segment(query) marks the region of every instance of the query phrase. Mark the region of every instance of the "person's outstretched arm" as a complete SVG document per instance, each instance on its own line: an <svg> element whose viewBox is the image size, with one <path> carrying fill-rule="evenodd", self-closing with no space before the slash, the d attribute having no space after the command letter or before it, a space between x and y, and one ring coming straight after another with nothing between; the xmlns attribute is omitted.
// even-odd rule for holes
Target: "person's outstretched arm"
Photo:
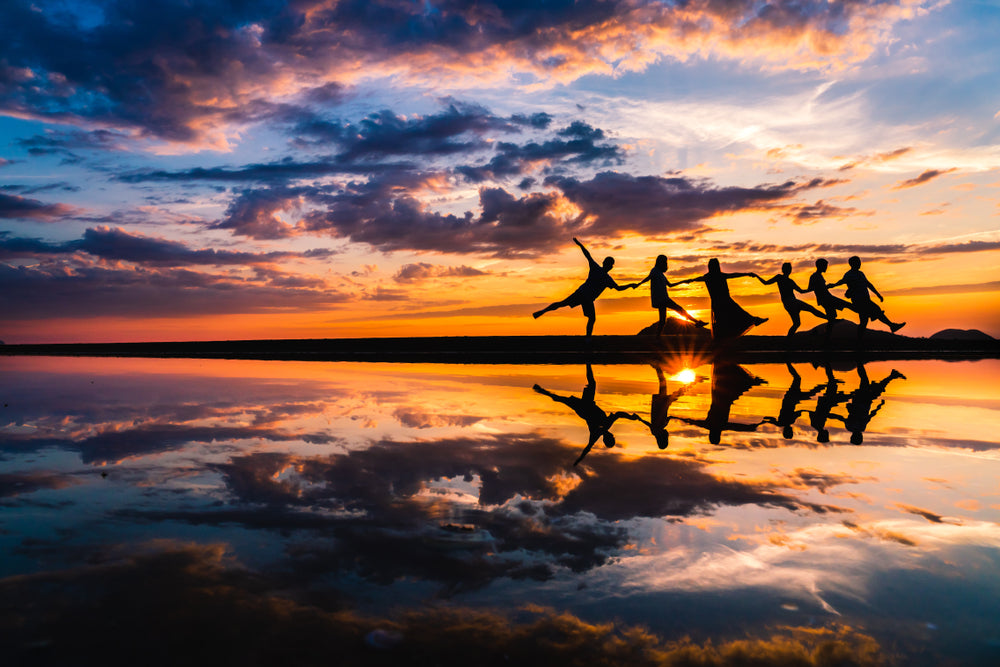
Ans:
<svg viewBox="0 0 1000 667"><path fill-rule="evenodd" d="M805 290L799 287L795 281L790 279L794 291L804 294L810 291L812 291L811 289L807 289Z"/></svg>
<svg viewBox="0 0 1000 667"><path fill-rule="evenodd" d="M779 275L776 275L771 278L766 280L755 274L750 274L755 276L763 285L767 285L775 283L779 279Z"/></svg>
<svg viewBox="0 0 1000 667"><path fill-rule="evenodd" d="M726 279L738 278L743 277L752 277L760 279L757 273L722 273L722 276Z"/></svg>
<svg viewBox="0 0 1000 667"><path fill-rule="evenodd" d="M631 284L636 288L649 281L650 281L653 274L652 270L648 275L639 282ZM672 287L668 280L667 285Z"/></svg>
<svg viewBox="0 0 1000 667"><path fill-rule="evenodd" d="M573 240L580 248L583 254L590 264L597 264L593 258L589 252L586 248L578 239L574 237Z"/></svg>
<svg viewBox="0 0 1000 667"><path fill-rule="evenodd" d="M677 282L670 285L672 287L679 286L690 283L700 281L704 282L704 276L696 276L696 277L685 279Z"/></svg>
<svg viewBox="0 0 1000 667"><path fill-rule="evenodd" d="M880 301L884 301L884 298L882 296L870 281L865 276L865 281L868 288L878 297Z"/></svg>

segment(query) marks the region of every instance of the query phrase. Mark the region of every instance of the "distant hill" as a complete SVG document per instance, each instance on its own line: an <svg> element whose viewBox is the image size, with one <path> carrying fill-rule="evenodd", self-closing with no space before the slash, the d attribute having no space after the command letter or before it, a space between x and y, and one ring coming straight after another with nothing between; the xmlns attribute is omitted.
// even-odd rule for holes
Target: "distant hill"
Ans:
<svg viewBox="0 0 1000 667"><path fill-rule="evenodd" d="M710 327L698 327L691 322L674 317L668 317L665 324L662 335L687 336L711 340ZM656 330L658 326L658 321L640 330L637 334L641 336L650 335L656 335Z"/></svg>
<svg viewBox="0 0 1000 667"><path fill-rule="evenodd" d="M977 329L970 329L966 330L960 329L946 329L930 335L930 339L937 340L957 340L980 341L995 341L995 338Z"/></svg>
<svg viewBox="0 0 1000 667"><path fill-rule="evenodd" d="M857 340L859 325L848 320L838 319L834 321L831 337L832 340L845 339ZM881 323L876 323L874 328L870 324L864 334L864 340L869 341L885 341L906 339L906 337L886 331ZM793 335L795 339L802 340L822 339L826 337L827 324L825 322L805 331L800 331Z"/></svg>

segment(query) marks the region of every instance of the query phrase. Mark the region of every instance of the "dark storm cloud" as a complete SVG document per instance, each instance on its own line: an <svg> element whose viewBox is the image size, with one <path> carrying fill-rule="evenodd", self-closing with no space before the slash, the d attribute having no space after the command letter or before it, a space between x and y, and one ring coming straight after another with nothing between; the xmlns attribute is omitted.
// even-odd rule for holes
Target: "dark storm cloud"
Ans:
<svg viewBox="0 0 1000 667"><path fill-rule="evenodd" d="M303 253L283 252L255 253L209 249L192 250L182 243L128 232L119 228L100 227L86 229L81 239L59 243L54 243L32 238L13 237L0 231L0 258L11 257L61 255L81 252L104 260L120 260L153 266L228 265L250 265L275 262L306 256L314 258L326 258L334 253L330 250L316 249Z"/></svg>
<svg viewBox="0 0 1000 667"><path fill-rule="evenodd" d="M39 221L52 221L61 219L75 212L75 208L61 203L47 204L37 200L16 195L6 194L0 191L0 219L21 219Z"/></svg>
<svg viewBox="0 0 1000 667"><path fill-rule="evenodd" d="M29 154L34 156L62 154L74 157L73 150L106 150L113 149L126 138L123 134L109 130L100 130L88 131L74 130L54 131L50 130L45 133L18 140L17 145L27 150Z"/></svg>

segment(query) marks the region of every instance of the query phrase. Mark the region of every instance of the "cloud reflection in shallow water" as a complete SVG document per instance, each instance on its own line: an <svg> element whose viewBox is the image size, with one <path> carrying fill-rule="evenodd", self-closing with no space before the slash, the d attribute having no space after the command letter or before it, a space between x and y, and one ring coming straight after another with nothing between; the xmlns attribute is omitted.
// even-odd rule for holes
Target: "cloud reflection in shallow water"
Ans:
<svg viewBox="0 0 1000 667"><path fill-rule="evenodd" d="M920 649L945 651L948 643L931 637L921 649L911 627L919 615L986 652L990 639L978 621L953 611L957 604L1000 621L988 600L997 591L996 443L1000 402L989 379L996 361L948 364L946 385L961 376L963 403L943 399L929 390L942 363L878 361L845 369L811 365L704 366L694 370L704 382L683 382L650 366L538 367L405 366L284 362L5 359L0 417L0 544L12 556L3 567L5 576L67 569L112 548L126 554L151 538L224 545L234 562L282 580L275 587L379 614L396 605L420 610L429 601L511 611L528 599L598 622L616 618L643 625L667 639L687 634L719 639L804 621L868 628L880 638ZM574 466L592 431L578 413L531 389L578 396L584 381L605 414L628 415L612 424L616 447L596 450ZM812 418L828 391L838 396L828 414L865 416L863 445L852 444L848 423L827 417L829 442L818 442ZM908 608L886 603L889 584L906 574L915 590L928 592L925 604ZM725 424L757 424L753 430L722 427L717 441L699 423L725 411ZM753 378L734 391L723 385L730 377ZM883 616L890 607L899 619L886 625Z"/></svg>

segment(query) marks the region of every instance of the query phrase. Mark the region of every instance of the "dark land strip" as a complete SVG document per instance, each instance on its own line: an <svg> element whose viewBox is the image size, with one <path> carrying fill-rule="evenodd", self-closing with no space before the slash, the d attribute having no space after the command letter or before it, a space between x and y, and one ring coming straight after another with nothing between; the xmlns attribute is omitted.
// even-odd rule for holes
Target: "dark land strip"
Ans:
<svg viewBox="0 0 1000 667"><path fill-rule="evenodd" d="M718 346L705 336L624 336L518 336L303 339L122 343L0 345L0 355L241 359L319 361L355 361L421 363L507 364L638 363L658 362L670 357L687 357L704 362L720 356L738 363L806 362L840 358L875 360L939 359L951 360L1000 359L1000 340L949 340L895 336L875 336L860 343L854 338L835 338L828 342L821 337L806 335L788 339L782 336L745 336Z"/></svg>

